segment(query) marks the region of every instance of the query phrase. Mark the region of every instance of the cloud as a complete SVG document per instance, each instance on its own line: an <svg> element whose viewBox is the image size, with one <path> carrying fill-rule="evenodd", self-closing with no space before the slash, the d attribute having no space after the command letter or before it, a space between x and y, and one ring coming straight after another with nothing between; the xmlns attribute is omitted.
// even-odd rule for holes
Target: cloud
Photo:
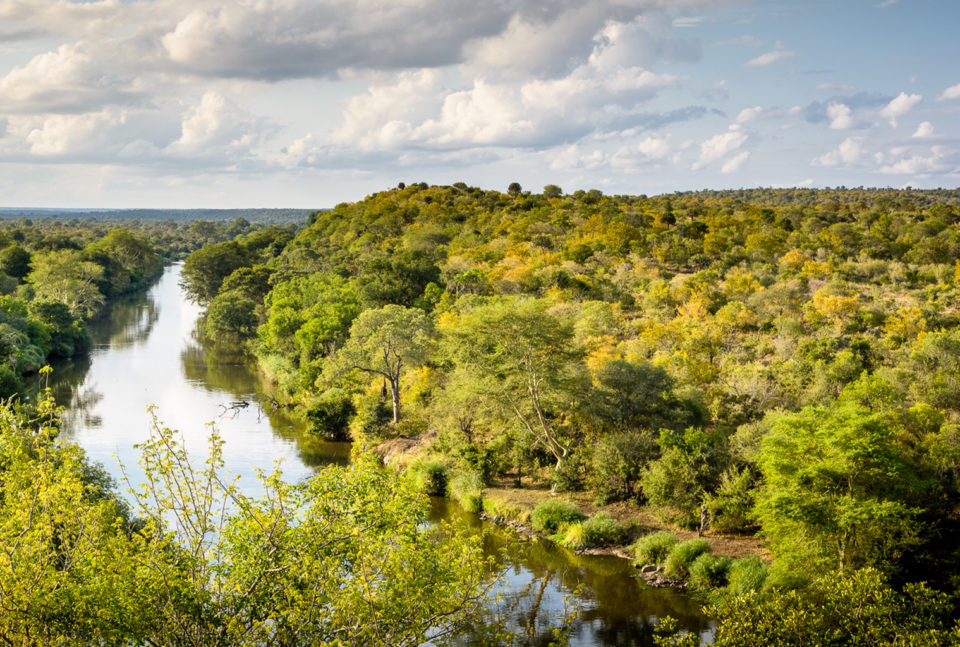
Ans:
<svg viewBox="0 0 960 647"><path fill-rule="evenodd" d="M817 91L834 92L842 92L846 93L853 92L855 86L831 83L821 83L816 86Z"/></svg>
<svg viewBox="0 0 960 647"><path fill-rule="evenodd" d="M829 123L832 119L827 111L832 104L842 104L853 111L874 109L889 103L893 97L872 93L861 92L853 95L835 95L824 101L813 101L803 109L806 120L811 123Z"/></svg>
<svg viewBox="0 0 960 647"><path fill-rule="evenodd" d="M891 100L880 112L881 116L886 117L892 127L897 127L897 119L905 115L909 112L922 101L922 95L916 94L907 95L905 92L901 92L898 96Z"/></svg>
<svg viewBox="0 0 960 647"><path fill-rule="evenodd" d="M249 151L259 135L259 125L241 108L216 91L206 91L198 104L188 109L182 117L180 137L165 149L165 153L177 156L196 156L215 155L230 160Z"/></svg>
<svg viewBox="0 0 960 647"><path fill-rule="evenodd" d="M748 136L739 125L734 124L729 127L727 132L716 135L701 143L699 159L694 165L694 169L700 168L705 165L719 160L731 152L741 147L747 141Z"/></svg>
<svg viewBox="0 0 960 647"><path fill-rule="evenodd" d="M934 128L930 121L925 121L920 124L912 136L914 138L924 138L931 137L934 133Z"/></svg>
<svg viewBox="0 0 960 647"><path fill-rule="evenodd" d="M8 114L48 112L75 113L99 110L109 105L138 103L144 100L142 94L131 87L131 80L119 74L103 70L98 65L95 57L88 52L86 46L81 45L61 45L57 50L36 56L22 67L15 67L0 79L0 111Z"/></svg>
<svg viewBox="0 0 960 647"><path fill-rule="evenodd" d="M879 158L882 163L877 170L881 173L889 175L902 175L924 177L938 173L957 172L960 167L960 151L949 149L943 146L933 146L928 149L913 151L900 151L892 155L880 155Z"/></svg>
<svg viewBox="0 0 960 647"><path fill-rule="evenodd" d="M843 130L851 128L854 124L852 117L852 112L850 108L844 104L840 103L830 103L827 107L827 116L830 121L829 128L836 130Z"/></svg>
<svg viewBox="0 0 960 647"><path fill-rule="evenodd" d="M735 120L736 123L748 123L756 120L763 116L765 109L761 106L757 106L750 108L746 108L740 111Z"/></svg>
<svg viewBox="0 0 960 647"><path fill-rule="evenodd" d="M815 166L832 167L843 165L848 166L856 164L860 161L862 153L862 138L847 137L836 149L825 154L813 160L812 163Z"/></svg>
<svg viewBox="0 0 960 647"><path fill-rule="evenodd" d="M768 66L784 59L793 57L796 55L796 51L782 50L775 50L761 55L747 61L744 65L751 67L759 67Z"/></svg>
<svg viewBox="0 0 960 647"><path fill-rule="evenodd" d="M723 164L721 168L721 173L728 174L735 172L740 169L750 156L749 151L744 151L730 159Z"/></svg>
<svg viewBox="0 0 960 647"><path fill-rule="evenodd" d="M662 159L668 156L671 152L670 140L669 136L649 136L639 142L636 147L639 152L647 158L652 159Z"/></svg>
<svg viewBox="0 0 960 647"><path fill-rule="evenodd" d="M957 99L960 98L960 83L959 83L945 89L938 98L938 101Z"/></svg>

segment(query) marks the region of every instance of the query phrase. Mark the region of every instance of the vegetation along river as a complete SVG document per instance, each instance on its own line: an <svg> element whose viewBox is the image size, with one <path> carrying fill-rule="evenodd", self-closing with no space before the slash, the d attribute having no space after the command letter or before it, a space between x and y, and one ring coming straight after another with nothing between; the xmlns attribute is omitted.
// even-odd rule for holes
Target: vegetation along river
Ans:
<svg viewBox="0 0 960 647"><path fill-rule="evenodd" d="M205 454L210 422L221 429L226 469L240 476L240 484L253 494L256 469L269 469L279 460L287 480L303 479L325 464L347 462L350 448L346 443L328 443L308 437L297 422L272 409L254 368L242 358L205 347L194 333L201 308L185 300L178 285L180 265L169 266L148 293L116 305L110 315L92 325L93 349L86 357L56 366L52 384L58 402L66 406L64 432L120 481L120 461L136 482L137 453L133 445L146 439L151 425L150 405L163 425L180 430L191 453ZM646 587L625 559L577 556L547 541L517 542L510 532L493 529L485 544L504 567L498 611L511 629L527 636L530 645L547 645L552 638L550 627L561 623L567 604L579 604L580 614L571 638L572 645L652 645L650 630L660 616L671 615L706 641L711 635L711 623L699 611L699 603L678 591ZM484 522L440 500L434 502L434 515L480 530ZM576 598L566 595L579 586Z"/></svg>

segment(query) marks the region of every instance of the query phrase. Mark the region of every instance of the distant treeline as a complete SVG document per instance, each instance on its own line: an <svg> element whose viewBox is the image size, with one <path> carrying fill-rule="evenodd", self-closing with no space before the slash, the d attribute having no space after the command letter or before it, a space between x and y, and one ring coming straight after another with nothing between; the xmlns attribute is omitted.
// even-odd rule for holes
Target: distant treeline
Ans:
<svg viewBox="0 0 960 647"><path fill-rule="evenodd" d="M308 215L314 211L309 209L101 209L4 208L0 208L0 219L35 218L55 218L59 220L77 221L104 220L112 221L121 220L161 221L169 220L179 222L206 221L222 222L242 218L254 223L273 224L286 224L305 221Z"/></svg>

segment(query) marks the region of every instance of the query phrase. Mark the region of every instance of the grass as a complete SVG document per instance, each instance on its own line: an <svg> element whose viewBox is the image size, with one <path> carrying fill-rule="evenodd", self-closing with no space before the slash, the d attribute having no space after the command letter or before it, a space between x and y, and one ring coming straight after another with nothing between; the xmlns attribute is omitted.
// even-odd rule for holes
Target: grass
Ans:
<svg viewBox="0 0 960 647"><path fill-rule="evenodd" d="M642 536L633 544L632 551L637 564L643 565L663 563L673 548L679 541L675 533L667 531L659 531Z"/></svg>
<svg viewBox="0 0 960 647"><path fill-rule="evenodd" d="M585 539L588 546L595 547L618 545L625 541L627 532L625 527L621 524L608 513L602 511L597 513L582 523Z"/></svg>
<svg viewBox="0 0 960 647"><path fill-rule="evenodd" d="M702 554L709 552L709 547L707 541L703 539L692 539L677 544L672 548L665 561L665 567L664 571L667 576L679 579L683 579L688 576L690 567L696 559Z"/></svg>
<svg viewBox="0 0 960 647"><path fill-rule="evenodd" d="M767 565L757 557L747 557L734 560L728 574L728 591L733 594L740 595L761 589L767 577Z"/></svg>
<svg viewBox="0 0 960 647"><path fill-rule="evenodd" d="M431 496L446 496L449 468L446 463L436 460L418 458L409 464L403 475L415 484L417 488Z"/></svg>
<svg viewBox="0 0 960 647"><path fill-rule="evenodd" d="M534 531L550 535L556 533L562 525L585 520L585 516L576 505L568 501L557 499L549 499L540 502L535 506L530 518L531 526Z"/></svg>
<svg viewBox="0 0 960 647"><path fill-rule="evenodd" d="M733 561L730 557L718 556L707 553L701 553L692 563L689 567L689 582L694 586L705 589L721 589L727 585L729 572Z"/></svg>
<svg viewBox="0 0 960 647"><path fill-rule="evenodd" d="M449 481L447 488L447 496L456 501L464 509L470 512L478 513L483 512L483 483L480 474L471 470L464 470L456 473Z"/></svg>

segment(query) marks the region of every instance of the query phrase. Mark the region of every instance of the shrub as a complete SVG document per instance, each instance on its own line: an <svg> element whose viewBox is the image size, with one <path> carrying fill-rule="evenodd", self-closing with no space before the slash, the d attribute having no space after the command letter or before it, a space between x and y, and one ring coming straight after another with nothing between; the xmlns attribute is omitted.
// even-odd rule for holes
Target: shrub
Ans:
<svg viewBox="0 0 960 647"><path fill-rule="evenodd" d="M456 473L449 482L447 488L447 495L459 503L462 508L470 512L479 513L483 511L483 501L482 497L483 481L479 473L472 470L464 470Z"/></svg>
<svg viewBox="0 0 960 647"><path fill-rule="evenodd" d="M595 547L622 544L626 537L626 528L608 513L601 511L582 523L587 545Z"/></svg>
<svg viewBox="0 0 960 647"><path fill-rule="evenodd" d="M636 562L641 565L654 564L659 564L663 562L672 550L674 546L678 544L678 540L675 534L667 531L661 531L645 535L637 540L633 545L632 549Z"/></svg>
<svg viewBox="0 0 960 647"><path fill-rule="evenodd" d="M333 440L349 440L349 422L356 410L350 395L341 389L335 388L323 393L318 400L310 405L305 415L310 423L309 432Z"/></svg>
<svg viewBox="0 0 960 647"><path fill-rule="evenodd" d="M592 450L590 460L591 469L588 483L597 493L595 501L598 505L604 505L613 501L626 500L637 497L639 490L639 479L643 468L653 452L652 448L653 444L649 438L637 433L620 433L600 438Z"/></svg>
<svg viewBox="0 0 960 647"><path fill-rule="evenodd" d="M431 496L444 496L446 492L449 468L445 463L435 460L417 459L407 467L405 475L418 489Z"/></svg>
<svg viewBox="0 0 960 647"><path fill-rule="evenodd" d="M585 479L584 474L584 464L582 458L577 454L573 454L561 463L560 468L555 470L551 478L551 483L554 491L559 492L572 492L584 490Z"/></svg>
<svg viewBox="0 0 960 647"><path fill-rule="evenodd" d="M728 575L728 591L733 594L740 595L761 589L767 576L767 565L757 557L748 557L734 560L730 567Z"/></svg>
<svg viewBox="0 0 960 647"><path fill-rule="evenodd" d="M706 503L712 515L711 526L713 530L720 532L741 532L755 523L752 517L753 499L751 491L754 480L748 469L739 470L735 468L730 468L722 474L717 492L713 495L707 497Z"/></svg>
<svg viewBox="0 0 960 647"><path fill-rule="evenodd" d="M574 503L557 499L549 499L540 502L535 507L531 515L531 526L534 531L549 534L556 533L562 524L582 521L587 518Z"/></svg>
<svg viewBox="0 0 960 647"><path fill-rule="evenodd" d="M775 562L769 567L764 581L762 590L767 591L787 591L801 589L807 586L810 582L809 578L795 571L789 570Z"/></svg>
<svg viewBox="0 0 960 647"><path fill-rule="evenodd" d="M571 550L580 550L587 547L589 544L584 522L577 522L567 526L566 532L559 542L565 547Z"/></svg>
<svg viewBox="0 0 960 647"><path fill-rule="evenodd" d="M699 555L709 552L709 547L705 539L693 539L676 544L671 550L665 561L665 572L669 577L676 578L686 578L689 572L689 568Z"/></svg>
<svg viewBox="0 0 960 647"><path fill-rule="evenodd" d="M712 555L708 553L701 553L689 567L689 580L692 585L702 588L720 589L726 586L732 561L731 557Z"/></svg>

